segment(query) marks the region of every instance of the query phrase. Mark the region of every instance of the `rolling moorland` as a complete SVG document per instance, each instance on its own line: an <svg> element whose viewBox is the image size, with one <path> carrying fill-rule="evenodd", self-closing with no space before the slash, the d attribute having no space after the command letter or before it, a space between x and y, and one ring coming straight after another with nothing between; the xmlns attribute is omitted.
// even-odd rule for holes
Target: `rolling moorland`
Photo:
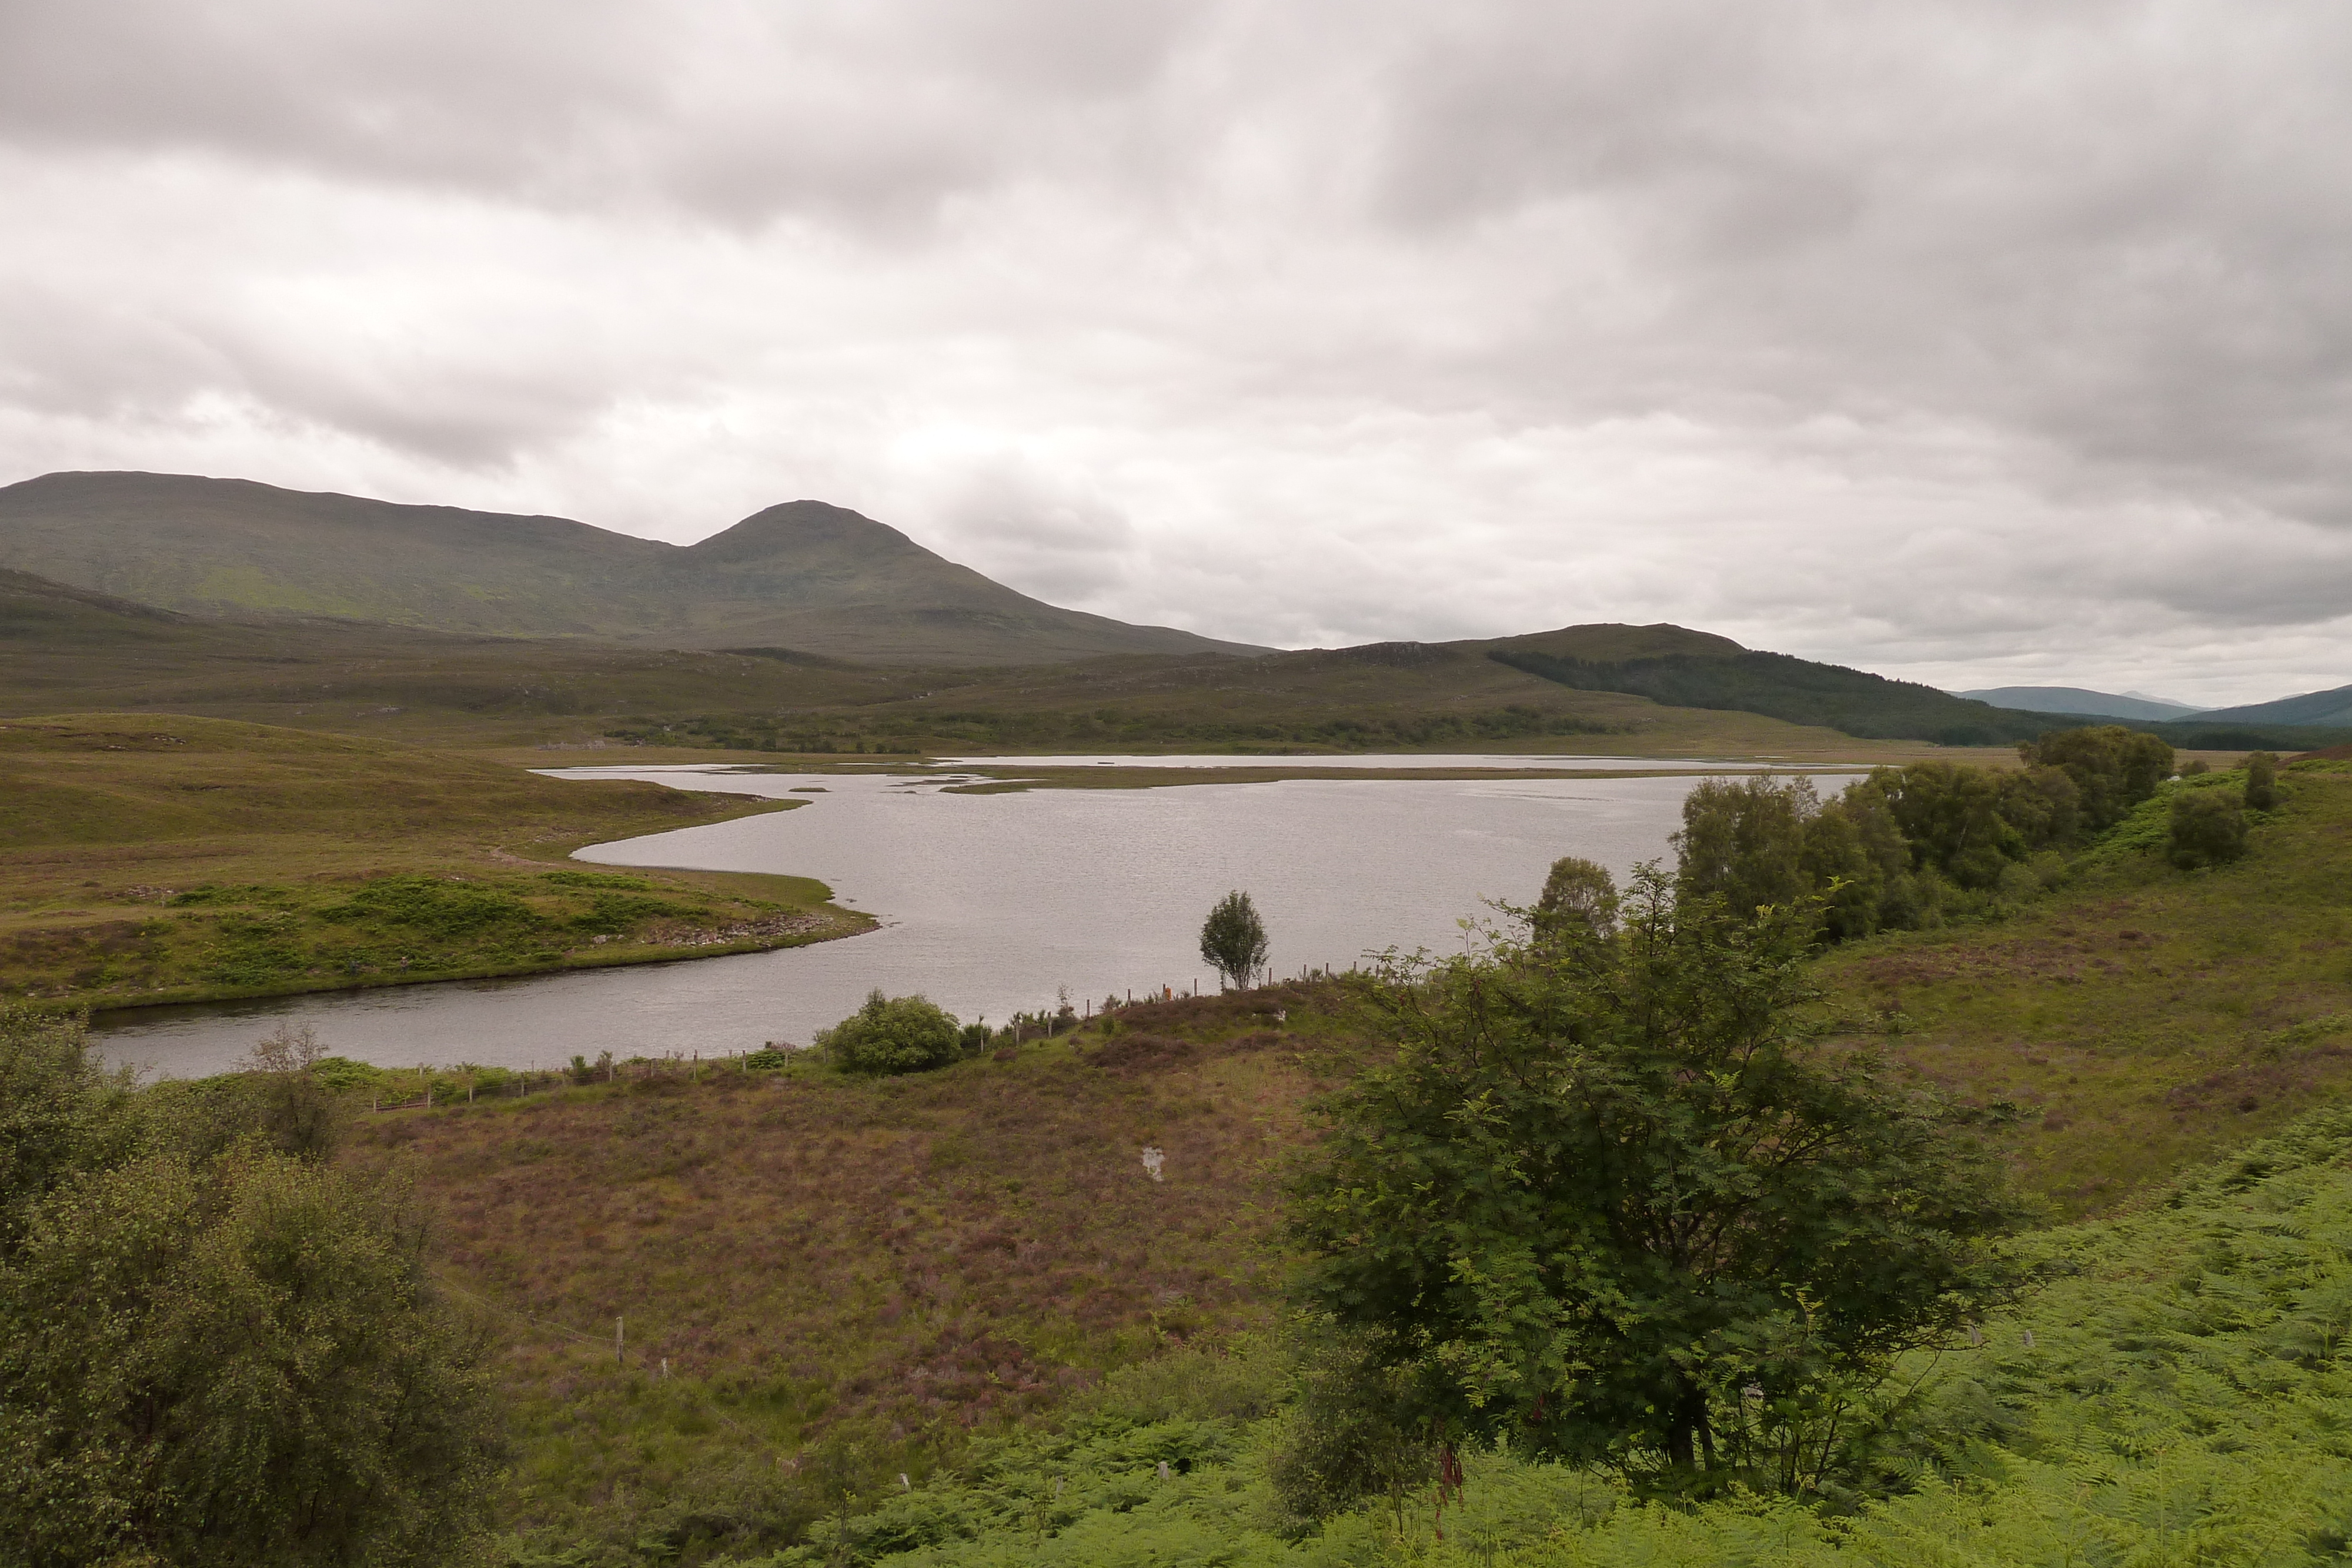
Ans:
<svg viewBox="0 0 2352 1568"><path fill-rule="evenodd" d="M1969 743L1997 758L2000 741L2082 721L2010 714L1876 676L1739 650L1726 640L1674 627L1587 626L1497 642L1385 644L1266 654L1118 656L1033 666L929 668L856 664L790 650L680 651L551 639L492 638L325 620L208 621L0 570L0 716L118 710L180 713L488 751L517 760L525 748L636 747L637 760L715 750L820 757L1034 749L1461 750L1895 761ZM2308 748L2352 731L2186 725L2157 727L2183 749ZM1663 669L1675 671L1691 706L1605 685ZM1521 666L1577 672L1569 684Z"/></svg>
<svg viewBox="0 0 2352 1568"><path fill-rule="evenodd" d="M346 1158L411 1171L439 1212L442 1277L499 1322L520 1448L507 1509L515 1563L758 1553L793 1538L835 1542L842 1563L970 1533L968 1562L1455 1562L1431 1543L1423 1493L1398 1546L1376 1506L1294 1548L1281 1544L1258 1461L1289 1385L1268 1349L1285 1262L1272 1246L1285 1164L1314 1136L1308 1100L1381 1052L1329 983L1123 1009L1097 1023L909 1079L850 1079L812 1061L687 1077L647 1063L614 1082L502 1100L493 1073L477 1104L363 1116ZM2352 1204L2352 1124L2292 1131L2352 1083L2352 916L2340 894L2352 862L2352 766L2301 763L2236 864L2182 873L2158 853L2158 800L2080 857L2068 881L1993 923L1879 936L1833 949L1814 966L1832 1045L1881 1047L1906 1071L1967 1100L2025 1107L2009 1157L2050 1220L2090 1226L2037 1240L2083 1270L1989 1329L1986 1354L1939 1373L1944 1475L1885 1515L1926 1530L1965 1500L1973 1533L2068 1515L2085 1541L2161 1529L2148 1500L2167 1495L2181 1534L2256 1529L2239 1488L2284 1469L2307 1514L2333 1458L2297 1450L2297 1427L2348 1397L2334 1373L2288 1347L2294 1333L2325 1332L2341 1274L2311 1273ZM1469 1511L1521 1549L1567 1526L1551 1562L1748 1561L1775 1542L1832 1561L1916 1562L1902 1553L1838 1557L1838 1529L1806 1511L1638 1509L1614 1479L1486 1457L1473 1463ZM2292 1134L2301 1154L2239 1155L2246 1177L2193 1174L2257 1138ZM1034 1539L1039 1477L1076 1477ZM1184 1485L1161 1490L1149 1472L1160 1457L1181 1463ZM1189 1355L1162 1383L1119 1367ZM362 1071L352 1080L415 1094L417 1080ZM1143 1145L1166 1151L1164 1183L1136 1164ZM616 1364L609 1330L625 1313L632 1349ZM1640 1556L1644 1531L1683 1555ZM2193 1199L2148 1207L2177 1180ZM445 1106L468 1080L444 1075Z"/></svg>

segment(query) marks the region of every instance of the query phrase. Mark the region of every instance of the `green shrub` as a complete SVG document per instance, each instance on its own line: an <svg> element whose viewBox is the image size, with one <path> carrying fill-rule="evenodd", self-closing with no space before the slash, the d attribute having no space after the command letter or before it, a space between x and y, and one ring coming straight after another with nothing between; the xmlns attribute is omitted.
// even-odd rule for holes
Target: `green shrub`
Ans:
<svg viewBox="0 0 2352 1568"><path fill-rule="evenodd" d="M2273 810L2277 803L2276 774L2278 759L2273 753L2258 751L2249 755L2243 761L2247 777L2243 793L2244 804L2249 809L2265 810Z"/></svg>
<svg viewBox="0 0 2352 1568"><path fill-rule="evenodd" d="M691 920L710 918L709 911L678 904L660 898L601 892L593 895L590 908L570 919L571 928L592 934L618 935L648 921L664 918Z"/></svg>
<svg viewBox="0 0 2352 1568"><path fill-rule="evenodd" d="M1513 947L1383 970L1362 984L1365 1033L1398 1042L1394 1055L1320 1103L1331 1129L1291 1182L1287 1232L1301 1258L1293 1286L1304 1312L1354 1333L1375 1406L1408 1430L1455 1442L1498 1439L1539 1456L1672 1467L1671 1486L1738 1480L1761 1490L1818 1488L1865 1427L1852 1418L1903 1352L1953 1343L1970 1319L2010 1300L2026 1281L2000 1242L2023 1218L1984 1130L2002 1117L1916 1092L1868 1054L1809 1051L1810 984L1796 961L1819 928L1818 906L1799 901L1761 921L1713 894L1675 898L1654 865L1636 869L1613 941L1572 949ZM1334 1473L1363 1485L1360 1438L1348 1437Z"/></svg>
<svg viewBox="0 0 2352 1568"><path fill-rule="evenodd" d="M2190 870L2238 859L2246 852L2247 829L2242 811L2242 799L2237 791L2222 789L2181 789L2173 796L2169 810L2168 853L2174 865Z"/></svg>
<svg viewBox="0 0 2352 1568"><path fill-rule="evenodd" d="M376 879L359 889L345 902L320 909L320 917L332 921L405 925L429 935L457 936L489 933L520 934L537 930L545 923L528 904L509 894L468 883L447 882L426 876L399 876Z"/></svg>
<svg viewBox="0 0 2352 1568"><path fill-rule="evenodd" d="M894 1074L934 1069L954 1061L959 1053L961 1032L955 1019L919 995L887 998L879 988L873 990L856 1013L816 1035L815 1043L826 1061L844 1071L879 1074Z"/></svg>
<svg viewBox="0 0 2352 1568"><path fill-rule="evenodd" d="M0 1011L0 1562L31 1564L414 1564L470 1561L503 1467L484 1334L441 1302L426 1267L425 1218L402 1189L271 1149L289 1129L264 1125L271 1140L222 1139L214 1115L261 1079L308 1083L318 1057L298 1032L263 1042L247 1073L137 1094L89 1063L78 1029Z"/></svg>

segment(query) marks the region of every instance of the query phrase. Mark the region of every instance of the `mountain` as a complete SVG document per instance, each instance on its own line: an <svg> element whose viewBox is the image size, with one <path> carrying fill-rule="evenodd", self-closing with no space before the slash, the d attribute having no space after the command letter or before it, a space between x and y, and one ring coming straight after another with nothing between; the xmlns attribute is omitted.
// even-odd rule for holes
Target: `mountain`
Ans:
<svg viewBox="0 0 2352 1568"><path fill-rule="evenodd" d="M2067 714L2156 722L2184 720L2203 711L2196 707L2164 699L2063 686L2010 686L1960 692L1954 695L2003 707L2053 714Z"/></svg>
<svg viewBox="0 0 2352 1568"><path fill-rule="evenodd" d="M2352 727L2352 685L2328 690L2310 693L2263 703L2211 711L2199 716L2200 720L2279 725Z"/></svg>
<svg viewBox="0 0 2352 1568"><path fill-rule="evenodd" d="M1119 653L1256 653L1265 650L1057 608L1028 597L925 549L899 531L848 510L808 499L767 508L691 547L638 538L559 517L488 513L278 488L248 481L134 473L58 473L0 488L0 565L79 589L206 617L330 617L476 635L588 638L687 648L773 645L880 663L942 664L1047 663Z"/></svg>

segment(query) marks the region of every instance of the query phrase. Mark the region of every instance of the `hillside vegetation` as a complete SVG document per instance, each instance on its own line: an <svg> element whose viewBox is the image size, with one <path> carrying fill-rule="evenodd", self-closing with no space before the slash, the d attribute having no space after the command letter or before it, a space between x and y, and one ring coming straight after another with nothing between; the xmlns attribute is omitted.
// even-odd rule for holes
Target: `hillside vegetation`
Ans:
<svg viewBox="0 0 2352 1568"><path fill-rule="evenodd" d="M614 718L688 713L732 705L753 711L860 706L914 694L937 677L779 652L754 654L635 648L561 640L472 637L390 626L322 620L224 621L180 614L0 570L0 716L22 716L92 711L177 713L421 741L598 740Z"/></svg>
<svg viewBox="0 0 2352 1568"><path fill-rule="evenodd" d="M1231 658L1102 660L973 680L894 702L801 714L709 716L666 724L616 725L612 736L655 745L687 740L742 749L796 751L868 748L898 750L1088 749L1570 751L1621 755L1789 754L1849 756L1869 749L1835 732L1799 727L1746 715L1668 708L1625 694L1571 690L1484 658L1474 645L1403 643Z"/></svg>
<svg viewBox="0 0 2352 1568"><path fill-rule="evenodd" d="M0 992L58 1006L110 1007L657 959L793 944L866 929L866 920L832 907L823 884L797 878L659 871L616 876L565 865L574 847L775 809L773 804L618 781L556 781L512 767L397 745L178 716L97 715L0 722Z"/></svg>
<svg viewBox="0 0 2352 1568"><path fill-rule="evenodd" d="M2203 719L2247 724L2270 724L2343 727L2352 725L2352 685L2262 703L2219 710L2199 716Z"/></svg>

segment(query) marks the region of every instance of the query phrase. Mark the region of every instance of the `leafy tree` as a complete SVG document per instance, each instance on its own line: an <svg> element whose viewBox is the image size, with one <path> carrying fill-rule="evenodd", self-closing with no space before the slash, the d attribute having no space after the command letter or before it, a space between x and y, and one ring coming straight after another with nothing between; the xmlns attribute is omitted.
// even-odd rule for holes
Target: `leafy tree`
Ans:
<svg viewBox="0 0 2352 1568"><path fill-rule="evenodd" d="M1801 867L1815 896L1822 900L1823 935L1832 941L1858 938L1884 928L1907 927L1917 923L1922 902L1912 871L1912 852L1880 787L1867 779L1851 786L1838 798L1825 803L1805 825Z"/></svg>
<svg viewBox="0 0 2352 1568"><path fill-rule="evenodd" d="M1571 855L1553 862L1532 916L1539 936L1584 937L1605 936L1615 928L1620 900L1612 877L1605 866Z"/></svg>
<svg viewBox="0 0 2352 1568"><path fill-rule="evenodd" d="M1292 1399L1283 1412L1267 1456L1267 1479L1294 1531L1301 1531L1311 1521L1328 1517L1366 1495L1386 1495L1402 1512L1402 1494L1425 1481L1433 1467L1429 1442L1402 1418L1410 1406L1411 1377L1398 1367L1375 1364L1364 1336L1315 1331L1313 1326L1298 1339Z"/></svg>
<svg viewBox="0 0 2352 1568"><path fill-rule="evenodd" d="M2249 809L2269 810L2276 805L2278 798L2276 784L2277 758L2270 752L2259 751L2248 755L2243 764L2247 776L2243 795L2244 805Z"/></svg>
<svg viewBox="0 0 2352 1568"><path fill-rule="evenodd" d="M18 1005L0 1003L0 1267L5 1264L29 1218L46 1198L83 1172L117 1165L141 1145L145 1133L128 1072L106 1074L88 1056L84 1028L78 1019L45 1015Z"/></svg>
<svg viewBox="0 0 2352 1568"><path fill-rule="evenodd" d="M1797 1019L1811 991L1801 964L1820 916L1809 902L1742 919L1714 896L1678 900L1654 866L1637 874L1615 939L1568 947L1501 944L1487 955L1397 970L1368 981L1364 1000L1398 1052L1326 1103L1332 1134L1293 1186L1289 1229L1306 1255L1297 1291L1310 1312L1363 1338L1370 1370L1396 1375L1400 1418L1410 1430L1509 1439L1513 1448L1579 1459L1665 1460L1684 1473L1726 1462L1775 1484L1751 1407L1801 1412L1826 1389L1866 1389L1898 1353L1942 1341L2021 1288L2021 1272L1997 1242L2023 1218L1979 1130L1997 1119L1896 1087L1874 1055L1815 1048Z"/></svg>
<svg viewBox="0 0 2352 1568"><path fill-rule="evenodd" d="M213 1158L242 1142L257 1138L267 1147L300 1159L325 1160L333 1155L344 1118L341 1103L319 1076L318 1066L327 1056L311 1026L283 1025L256 1043L233 1073L192 1082L166 1081L147 1091L145 1096L163 1131L192 1159Z"/></svg>
<svg viewBox="0 0 2352 1568"><path fill-rule="evenodd" d="M1236 889L1214 904L1200 933L1201 957L1217 969L1227 985L1235 989L1246 988L1253 976L1266 964L1270 949L1268 935L1249 894Z"/></svg>
<svg viewBox="0 0 2352 1568"><path fill-rule="evenodd" d="M2006 866L2028 853L2027 839L2002 815L2003 791L2000 781L1987 769L1932 762L1874 770L1872 777L1911 850L1916 866L1938 873L1962 888L1982 889L1995 886Z"/></svg>
<svg viewBox="0 0 2352 1568"><path fill-rule="evenodd" d="M1803 869L1804 828L1820 806L1810 781L1800 778L1783 782L1761 776L1742 779L1703 780L1685 797L1682 813L1684 828L1673 840L1678 852L1678 882L1685 895L1720 896L1735 910L1746 915L1766 905L1785 908L1804 898L1811 890Z"/></svg>
<svg viewBox="0 0 2352 1568"><path fill-rule="evenodd" d="M2116 724L2043 733L2036 741L2020 743L2019 755L2029 765L2054 767L2064 772L2077 788L2083 828L2091 833L2100 832L2120 821L2137 803L2152 798L2158 787L2173 774L2172 747L2157 737Z"/></svg>
<svg viewBox="0 0 2352 1568"><path fill-rule="evenodd" d="M2016 831L2027 851L2072 845L2081 838L2083 827L2081 789L2064 769L2039 764L1994 774L1999 792L1998 812Z"/></svg>
<svg viewBox="0 0 2352 1568"><path fill-rule="evenodd" d="M816 1035L814 1042L826 1060L844 1071L892 1075L929 1070L949 1064L959 1056L963 1037L954 1018L919 995L888 998L877 988L855 1014Z"/></svg>
<svg viewBox="0 0 2352 1568"><path fill-rule="evenodd" d="M2183 789L2176 793L2170 804L2168 850L2171 862L2183 869L2194 869L2234 860L2243 855L2247 846L2247 829L2242 811L2242 800L2238 791L2218 788Z"/></svg>
<svg viewBox="0 0 2352 1568"><path fill-rule="evenodd" d="M138 1094L89 1065L77 1029L0 1017L0 1120L12 1128L79 1129L78 1136L42 1138L44 1175L13 1183L0 1261L0 1558L42 1568L101 1563L434 1564L456 1560L480 1531L500 1456L481 1339L439 1304L424 1267L421 1218L400 1189L355 1182L321 1163L288 1156L259 1134L207 1156L171 1120L187 1103Z"/></svg>

